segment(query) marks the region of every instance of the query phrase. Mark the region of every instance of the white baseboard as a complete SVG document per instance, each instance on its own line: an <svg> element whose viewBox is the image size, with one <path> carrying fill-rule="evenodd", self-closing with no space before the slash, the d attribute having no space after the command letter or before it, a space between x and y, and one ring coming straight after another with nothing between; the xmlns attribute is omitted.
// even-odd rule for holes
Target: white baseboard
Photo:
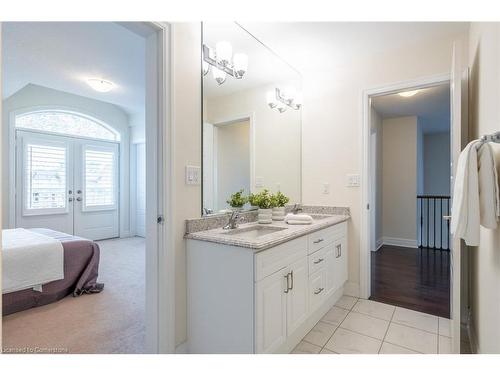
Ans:
<svg viewBox="0 0 500 375"><path fill-rule="evenodd" d="M359 296L359 283L358 283L347 281L344 285L344 294L358 298Z"/></svg>
<svg viewBox="0 0 500 375"><path fill-rule="evenodd" d="M182 343L176 346L175 350L175 354L188 354L188 342L187 340Z"/></svg>
<svg viewBox="0 0 500 375"><path fill-rule="evenodd" d="M412 248L417 248L418 246L417 240L413 239L406 239L402 238L388 237L384 236L382 239L383 245L387 245Z"/></svg>
<svg viewBox="0 0 500 375"><path fill-rule="evenodd" d="M377 239L376 243L376 247L374 251L377 251L384 245L383 238L379 238L381 239Z"/></svg>

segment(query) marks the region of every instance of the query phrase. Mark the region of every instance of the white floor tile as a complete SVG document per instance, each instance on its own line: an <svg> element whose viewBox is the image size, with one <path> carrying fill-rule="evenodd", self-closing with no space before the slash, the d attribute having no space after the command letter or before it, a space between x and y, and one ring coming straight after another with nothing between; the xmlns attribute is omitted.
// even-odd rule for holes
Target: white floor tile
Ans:
<svg viewBox="0 0 500 375"><path fill-rule="evenodd" d="M311 330L302 340L318 346L323 347L332 335L337 327L337 325L333 325L326 323L320 321L320 322L315 325Z"/></svg>
<svg viewBox="0 0 500 375"><path fill-rule="evenodd" d="M320 351L320 354L339 354L337 353L332 351L324 348Z"/></svg>
<svg viewBox="0 0 500 375"><path fill-rule="evenodd" d="M301 341L293 350L291 353L294 354L317 354L321 351L321 347L314 345L304 341Z"/></svg>
<svg viewBox="0 0 500 375"><path fill-rule="evenodd" d="M338 303L334 304L338 307L339 307L350 310L356 303L358 299L355 297L344 295L336 302Z"/></svg>
<svg viewBox="0 0 500 375"><path fill-rule="evenodd" d="M386 342L383 342L379 354L421 354L417 352L403 347Z"/></svg>
<svg viewBox="0 0 500 375"><path fill-rule="evenodd" d="M326 350L330 350L340 354L374 354L378 353L382 342L373 338L362 335L342 328L338 328L332 337L325 346Z"/></svg>
<svg viewBox="0 0 500 375"><path fill-rule="evenodd" d="M423 353L437 354L437 334L431 333L421 330L398 324L391 322L385 338L385 341L390 343L414 350Z"/></svg>
<svg viewBox="0 0 500 375"><path fill-rule="evenodd" d="M341 327L361 334L375 338L381 340L383 339L388 327L389 322L381 319L376 318L363 314L351 311L342 323Z"/></svg>
<svg viewBox="0 0 500 375"><path fill-rule="evenodd" d="M428 314L416 311L398 307L397 306L393 317L392 322L404 325L423 330L433 333L438 333L438 317Z"/></svg>
<svg viewBox="0 0 500 375"><path fill-rule="evenodd" d="M438 318L439 322L439 335L450 337L451 337L451 321L452 320L440 317Z"/></svg>
<svg viewBox="0 0 500 375"><path fill-rule="evenodd" d="M438 352L440 354L452 354L452 348L451 339L450 337L440 336L439 335Z"/></svg>
<svg viewBox="0 0 500 375"><path fill-rule="evenodd" d="M395 308L394 306L374 301L369 300L359 299L355 306L353 307L352 311L363 313L377 318L385 320L390 321L394 312Z"/></svg>
<svg viewBox="0 0 500 375"><path fill-rule="evenodd" d="M320 320L331 324L339 326L341 323L345 318L349 312L350 311L336 306L333 306Z"/></svg>

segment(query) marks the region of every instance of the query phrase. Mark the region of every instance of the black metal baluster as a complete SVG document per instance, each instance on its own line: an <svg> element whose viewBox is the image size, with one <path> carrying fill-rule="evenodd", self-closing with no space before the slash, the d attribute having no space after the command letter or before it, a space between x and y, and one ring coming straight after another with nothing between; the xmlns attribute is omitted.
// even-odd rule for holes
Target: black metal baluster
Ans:
<svg viewBox="0 0 500 375"><path fill-rule="evenodd" d="M440 227L440 250L444 249L443 248L443 240L442 236L443 218L442 208L443 204L443 198L441 198L440 201L440 216L439 214L440 220L439 219Z"/></svg>
<svg viewBox="0 0 500 375"><path fill-rule="evenodd" d="M427 203L427 231L426 235L427 239L427 249L429 246L429 237L430 239L429 230L429 205L430 199L428 198L426 199Z"/></svg>
<svg viewBox="0 0 500 375"><path fill-rule="evenodd" d="M433 248L436 249L436 198L433 198Z"/></svg>
<svg viewBox="0 0 500 375"><path fill-rule="evenodd" d="M423 246L422 236L423 234L423 216L422 197L419 198L420 204L420 242L419 247L422 248Z"/></svg>

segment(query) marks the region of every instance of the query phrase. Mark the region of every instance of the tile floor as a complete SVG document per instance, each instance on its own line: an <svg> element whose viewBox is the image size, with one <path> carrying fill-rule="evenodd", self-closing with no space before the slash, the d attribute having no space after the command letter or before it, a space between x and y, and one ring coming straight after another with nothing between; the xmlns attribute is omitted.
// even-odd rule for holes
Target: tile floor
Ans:
<svg viewBox="0 0 500 375"><path fill-rule="evenodd" d="M451 353L450 320L432 315L369 300L365 300L344 295L302 340L291 353L298 354L418 354L447 354Z"/></svg>

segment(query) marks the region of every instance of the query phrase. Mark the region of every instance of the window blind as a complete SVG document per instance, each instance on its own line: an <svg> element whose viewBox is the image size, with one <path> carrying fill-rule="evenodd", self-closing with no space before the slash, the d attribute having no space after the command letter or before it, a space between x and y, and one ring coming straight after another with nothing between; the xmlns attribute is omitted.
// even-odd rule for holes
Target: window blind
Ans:
<svg viewBox="0 0 500 375"><path fill-rule="evenodd" d="M66 208L66 147L60 147L50 146L39 144L28 144L26 148L26 166L25 171L26 185L26 209L41 209Z"/></svg>
<svg viewBox="0 0 500 375"><path fill-rule="evenodd" d="M85 184L85 207L107 206L111 206L115 205L115 192L114 169L114 152L108 151L91 150L87 149L85 152L85 168L84 172Z"/></svg>

